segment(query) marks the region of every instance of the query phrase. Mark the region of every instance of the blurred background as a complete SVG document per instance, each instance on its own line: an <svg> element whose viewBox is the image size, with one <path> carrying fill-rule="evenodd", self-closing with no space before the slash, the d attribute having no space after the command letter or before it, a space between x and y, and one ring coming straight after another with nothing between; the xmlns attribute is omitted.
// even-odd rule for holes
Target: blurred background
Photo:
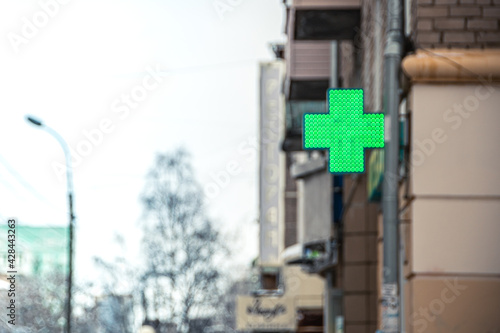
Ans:
<svg viewBox="0 0 500 333"><path fill-rule="evenodd" d="M500 332L500 230L499 123L500 39L500 3L496 0L271 0L124 1L32 0L1 3L0 120L0 279L1 303L0 332L155 332L159 333L286 332L363 333L386 332ZM359 108L345 119L335 113L334 105L346 105L337 89L353 89ZM318 125L307 127L306 114L312 114ZM384 123L373 121L375 113L384 113ZM356 165L355 170L339 169L338 165ZM351 118L363 119L355 129Z"/></svg>
<svg viewBox="0 0 500 333"><path fill-rule="evenodd" d="M65 158L60 144L48 133L26 121L25 116L31 115L59 133L70 148L73 168L75 228L74 257L74 283L80 287L92 283L92 289L86 289L92 297L106 297L103 284L106 273L96 264L95 259L113 263L117 257L126 259L127 267L136 274L148 259L141 249L144 233L144 207L141 197L145 190L148 172L155 167L157 156L182 149L188 154L193 178L198 184L203 213L221 233L221 242L227 249L224 274L236 279L257 255L257 121L259 61L274 58L268 43L283 40L283 9L278 1L235 1L231 3L210 0L193 2L129 1L92 2L64 1L28 1L20 3L6 2L1 4L2 50L2 91L0 130L3 144L0 155L2 219L15 218L21 231L18 231L18 252L25 239L30 253L21 258L20 265L44 248L61 255L42 263L41 271L52 271L56 263L63 268L68 264L64 238L67 232L68 218ZM231 160L238 163L237 171L227 180L217 178ZM34 324L22 310L18 319L27 327ZM60 293L64 300L65 289L60 285Z"/></svg>

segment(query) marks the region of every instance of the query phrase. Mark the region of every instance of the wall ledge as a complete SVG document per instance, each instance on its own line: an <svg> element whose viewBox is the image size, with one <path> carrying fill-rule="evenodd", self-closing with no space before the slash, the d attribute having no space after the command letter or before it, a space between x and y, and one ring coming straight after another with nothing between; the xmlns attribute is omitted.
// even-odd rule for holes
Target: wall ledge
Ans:
<svg viewBox="0 0 500 333"><path fill-rule="evenodd" d="M406 56L402 62L402 69L405 74L413 82L458 82L462 83L467 82L479 82L483 83L495 81L500 81L500 49L441 49L425 50L419 49L413 54Z"/></svg>

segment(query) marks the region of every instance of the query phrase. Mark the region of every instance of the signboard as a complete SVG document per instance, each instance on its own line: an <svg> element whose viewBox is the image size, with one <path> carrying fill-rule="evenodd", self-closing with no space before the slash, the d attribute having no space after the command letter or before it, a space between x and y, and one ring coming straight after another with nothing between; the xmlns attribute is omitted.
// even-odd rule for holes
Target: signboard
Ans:
<svg viewBox="0 0 500 333"><path fill-rule="evenodd" d="M371 152L368 163L368 180L367 184L368 200L372 202L380 202L382 194L382 188L384 179L385 161L384 150L375 150ZM409 123L407 119L403 119L399 121L400 131L400 150L399 159L400 163L406 163L405 157L407 144L408 130ZM391 180L389 176L387 181L393 181Z"/></svg>
<svg viewBox="0 0 500 333"><path fill-rule="evenodd" d="M384 150L374 150L371 154L369 160L367 183L368 196L368 200L372 202L378 202L381 200L382 190L382 186L384 178Z"/></svg>
<svg viewBox="0 0 500 333"><path fill-rule="evenodd" d="M279 62L261 64L260 83L260 137L259 141L260 153L259 179L260 183L259 205L260 225L260 265L274 266L279 265L280 243L280 231L279 233L282 206L281 199L283 175L283 166L280 148L281 129L283 125L281 107L281 80L283 64Z"/></svg>
<svg viewBox="0 0 500 333"><path fill-rule="evenodd" d="M296 327L295 311L292 298L288 297L261 297L239 296L237 300L237 330L242 331L294 331Z"/></svg>
<svg viewBox="0 0 500 333"><path fill-rule="evenodd" d="M328 113L312 113L304 114L304 126L303 143L305 149L329 149L329 172L336 174L359 173L365 172L364 153L365 148L384 148L384 115L379 113L363 113L363 89L329 89L327 93L328 105Z"/></svg>

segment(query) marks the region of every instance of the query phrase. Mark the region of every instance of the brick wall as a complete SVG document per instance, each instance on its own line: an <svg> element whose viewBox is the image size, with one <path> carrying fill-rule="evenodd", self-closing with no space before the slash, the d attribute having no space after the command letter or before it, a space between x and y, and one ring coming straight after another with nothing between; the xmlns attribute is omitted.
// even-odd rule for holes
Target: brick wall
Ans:
<svg viewBox="0 0 500 333"><path fill-rule="evenodd" d="M342 285L344 297L345 333L375 333L377 322L377 259L377 205L367 203L366 190L366 175L360 175L355 177L344 176L344 190L348 193L356 186L356 192L352 199L351 206L347 211L344 220L344 238L342 262Z"/></svg>
<svg viewBox="0 0 500 333"><path fill-rule="evenodd" d="M500 0L414 0L416 5L416 17L414 23L414 39L415 43L418 48L487 48L500 47Z"/></svg>
<svg viewBox="0 0 500 333"><path fill-rule="evenodd" d="M366 179L363 178L358 186L350 209L346 213L344 224L344 243L342 263L342 282L345 295L344 299L346 327L346 333L361 332L373 332L375 326L380 324L376 308L379 303L382 266L383 233L381 219L377 227L377 219L379 208L378 204L368 204L366 196ZM411 29L411 37L417 48L487 48L500 47L500 0L412 0L410 21ZM348 62L350 69L356 53L361 56L361 64L354 71L340 68L345 88L356 82L354 76L361 73L361 84L365 93L365 111L382 111L383 69L383 56L385 36L387 0L362 0L362 25L354 44L355 53L346 48L342 49L342 61ZM353 184L352 177L345 177L344 199ZM409 221L402 218L403 230L409 231Z"/></svg>
<svg viewBox="0 0 500 333"><path fill-rule="evenodd" d="M342 288L344 292L345 333L373 333L377 326L378 307L377 256L377 222L378 204L367 203L366 174L362 174L357 180L350 176L344 176L344 202L351 189L355 188L355 192L349 209L345 211L344 221L344 237L341 273ZM364 104L365 112L382 111L383 65L383 56L385 33L386 11L386 0L362 0L362 24L352 45L344 43L341 48L341 72L343 87L362 87L364 91Z"/></svg>

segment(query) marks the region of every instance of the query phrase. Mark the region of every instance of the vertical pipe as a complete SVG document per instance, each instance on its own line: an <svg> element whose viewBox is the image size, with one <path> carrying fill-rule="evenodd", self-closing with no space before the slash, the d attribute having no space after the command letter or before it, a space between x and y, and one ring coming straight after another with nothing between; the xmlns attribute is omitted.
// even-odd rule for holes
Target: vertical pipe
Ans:
<svg viewBox="0 0 500 333"><path fill-rule="evenodd" d="M406 244L404 242L404 235L402 230L400 227L400 251L399 266L400 270L399 275L399 282L400 290L404 290L405 279L403 270L404 266L405 254L405 248ZM404 314L405 310L404 303L405 305L404 295L403 291L402 293L401 291L399 301L400 299L400 332L405 333L405 318Z"/></svg>
<svg viewBox="0 0 500 333"><path fill-rule="evenodd" d="M401 0L387 0L387 16L386 39L384 53L384 82L383 103L386 120L385 161L385 172L383 188L383 215L384 241L383 246L384 263L382 292L384 306L382 316L384 332L399 332L399 303L398 276L399 231L398 220L399 211L398 202L398 186L399 138L399 75L402 52L402 11Z"/></svg>
<svg viewBox="0 0 500 333"><path fill-rule="evenodd" d="M338 41L334 40L331 43L330 50L331 54L330 73L330 83L329 81L330 88L337 88L338 86L338 58L339 52Z"/></svg>
<svg viewBox="0 0 500 333"><path fill-rule="evenodd" d="M325 289L324 293L325 297L323 320L324 324L324 333L335 333L335 328L334 311L332 299L333 281L333 271L328 271L325 275Z"/></svg>
<svg viewBox="0 0 500 333"><path fill-rule="evenodd" d="M374 17L374 61L374 83L372 86L374 90L374 100L373 102L375 111L380 112L382 109L382 100L381 96L382 86L382 67L383 69L382 58L382 17L381 0L375 0Z"/></svg>
<svg viewBox="0 0 500 333"><path fill-rule="evenodd" d="M333 269L329 269L325 274L325 302L323 312L323 325L325 333L336 333L336 317L342 315L342 302L341 293L335 289L335 272ZM335 40L330 43L330 88L338 88L338 79L339 75L338 70L339 69L338 62L339 49L338 42ZM332 175L331 189L332 193L332 217L331 222L333 231L334 217L334 212L333 191L335 187L334 178ZM331 244L330 239L328 239L328 247ZM330 247L328 250L330 255L332 255Z"/></svg>

